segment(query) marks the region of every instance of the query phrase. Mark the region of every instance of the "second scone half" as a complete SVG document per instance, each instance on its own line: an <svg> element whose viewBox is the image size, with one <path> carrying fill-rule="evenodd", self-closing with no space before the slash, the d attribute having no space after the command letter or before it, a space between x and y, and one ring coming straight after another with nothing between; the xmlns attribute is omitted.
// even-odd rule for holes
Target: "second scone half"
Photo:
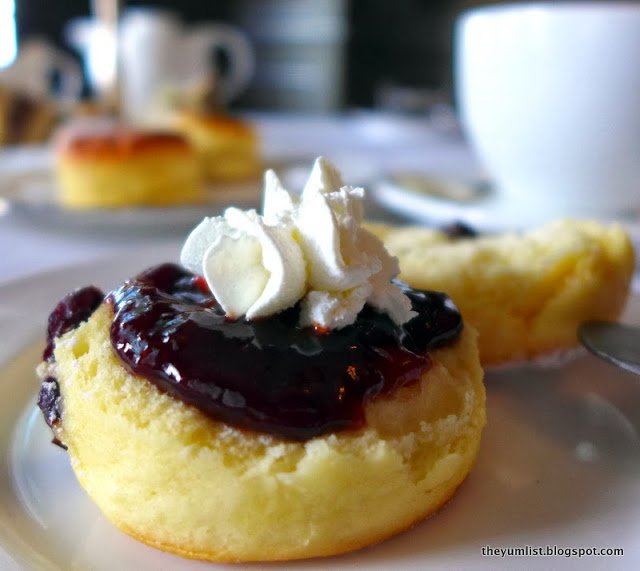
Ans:
<svg viewBox="0 0 640 571"><path fill-rule="evenodd" d="M530 231L456 238L436 230L414 226L407 227L373 224L368 228L384 241L386 248L399 259L402 279L414 288L444 291L451 296L467 322L475 326L479 333L480 358L484 366L522 361L577 346L577 328L582 321L594 319L616 320L624 309L629 292L635 261L631 240L622 225L580 220L560 220Z"/></svg>
<svg viewBox="0 0 640 571"><path fill-rule="evenodd" d="M372 399L366 406L366 423L361 429L324 435L304 442L293 442L264 434L233 428L158 390L153 384L128 372L115 355L109 339L112 307L104 303L85 324L56 340L55 373L59 381L64 414L57 434L67 447L77 479L109 519L121 529L148 544L188 557L220 561L287 560L335 554L355 549L389 537L429 515L446 502L470 470L476 456L485 419L485 396L474 328L466 326L456 343L431 351L432 365L420 381Z"/></svg>

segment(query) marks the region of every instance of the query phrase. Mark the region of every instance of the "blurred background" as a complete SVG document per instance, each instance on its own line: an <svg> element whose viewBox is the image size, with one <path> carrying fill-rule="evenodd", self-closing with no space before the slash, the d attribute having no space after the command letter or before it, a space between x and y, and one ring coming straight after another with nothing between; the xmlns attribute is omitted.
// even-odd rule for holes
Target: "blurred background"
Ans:
<svg viewBox="0 0 640 571"><path fill-rule="evenodd" d="M453 23L458 10L471 3L453 0L248 0L204 2L200 0L153 0L153 2L131 0L119 3L121 11L137 8L171 10L187 25L205 21L225 22L244 30L256 52L255 72L248 87L230 105L236 109L277 110L312 112L327 112L358 107L374 107L420 113L437 103L451 100L451 52ZM74 0L0 0L0 68L10 65L22 45L31 39L43 39L67 53L82 64L82 52L69 45L68 28L70 21L95 14L97 2ZM92 84L85 73L82 96L92 96ZM220 67L224 69L225 53L213 53Z"/></svg>

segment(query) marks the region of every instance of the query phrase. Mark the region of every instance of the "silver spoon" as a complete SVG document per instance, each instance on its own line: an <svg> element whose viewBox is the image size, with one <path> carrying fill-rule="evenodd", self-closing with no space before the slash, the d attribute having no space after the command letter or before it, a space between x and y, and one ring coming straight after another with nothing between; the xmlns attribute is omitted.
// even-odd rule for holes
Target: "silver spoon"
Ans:
<svg viewBox="0 0 640 571"><path fill-rule="evenodd" d="M626 370L640 375L640 327L636 327L613 322L599 321L586 321L579 326L578 333L579 340L590 352L606 361L616 365Z"/></svg>

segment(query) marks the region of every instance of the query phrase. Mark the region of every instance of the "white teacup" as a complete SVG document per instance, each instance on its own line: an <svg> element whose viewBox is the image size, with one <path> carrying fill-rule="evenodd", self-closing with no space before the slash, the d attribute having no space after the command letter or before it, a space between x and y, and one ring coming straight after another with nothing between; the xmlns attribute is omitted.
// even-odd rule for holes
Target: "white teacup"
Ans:
<svg viewBox="0 0 640 571"><path fill-rule="evenodd" d="M101 92L113 84L118 66L123 115L136 122L144 119L163 90L188 90L211 78L215 78L220 103L227 103L245 89L252 77L254 66L254 56L252 46L244 33L235 27L216 22L202 23L192 27L185 26L174 13L152 8L132 8L124 12L117 35L102 22L92 18L72 21L67 30L68 41L83 52L90 81L96 91ZM229 63L227 72L222 77L211 59L211 51L216 48L224 49Z"/></svg>
<svg viewBox="0 0 640 571"><path fill-rule="evenodd" d="M612 218L640 210L640 5L627 2L534 2L478 7L463 13L457 22L455 54L456 98L463 126L477 155L494 181L503 200L520 204L528 219L538 221L560 216L581 216Z"/></svg>

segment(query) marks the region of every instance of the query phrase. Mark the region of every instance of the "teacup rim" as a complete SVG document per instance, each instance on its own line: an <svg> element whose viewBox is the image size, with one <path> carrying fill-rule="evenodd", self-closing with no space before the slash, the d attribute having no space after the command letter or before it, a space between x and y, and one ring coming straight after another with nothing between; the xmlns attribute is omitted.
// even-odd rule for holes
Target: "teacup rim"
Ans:
<svg viewBox="0 0 640 571"><path fill-rule="evenodd" d="M535 0L520 2L516 0L512 0L507 2L494 2L469 6L460 10L458 17L462 19L476 15L487 13L496 12L500 13L536 10L537 11L543 10L550 13L554 13L571 10L574 11L583 10L586 8L611 12L622 9L640 12L640 2L632 0Z"/></svg>

